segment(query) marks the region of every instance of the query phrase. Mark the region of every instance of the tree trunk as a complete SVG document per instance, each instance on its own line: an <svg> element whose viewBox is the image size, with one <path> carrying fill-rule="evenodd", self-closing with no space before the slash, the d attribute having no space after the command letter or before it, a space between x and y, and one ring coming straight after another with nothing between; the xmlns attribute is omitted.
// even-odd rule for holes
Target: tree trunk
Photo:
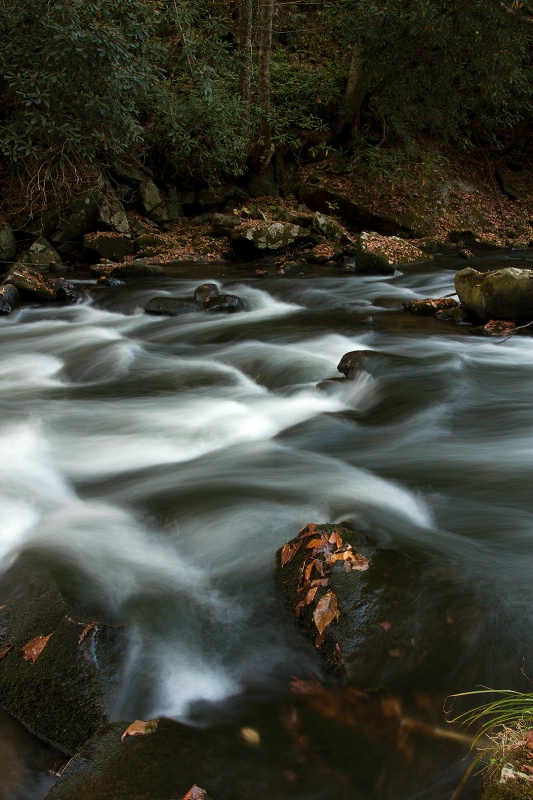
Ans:
<svg viewBox="0 0 533 800"><path fill-rule="evenodd" d="M361 47L358 40L353 46L351 60L344 97L344 102L346 110L346 118L345 129L347 142L349 146L354 146L359 126L361 109L364 98L368 87L366 77L363 69Z"/></svg>
<svg viewBox="0 0 533 800"><path fill-rule="evenodd" d="M239 86L239 92L244 108L245 127L248 128L249 124L251 100L252 70L253 65L252 60L252 31L253 9L253 0L239 0L239 46L242 63Z"/></svg>
<svg viewBox="0 0 533 800"><path fill-rule="evenodd" d="M270 70L272 43L272 31L275 0L260 0L260 11L259 16L260 34L258 72L258 100L260 116L259 123L259 141L258 151L259 169L265 169L269 164L273 154L271 135L270 114Z"/></svg>

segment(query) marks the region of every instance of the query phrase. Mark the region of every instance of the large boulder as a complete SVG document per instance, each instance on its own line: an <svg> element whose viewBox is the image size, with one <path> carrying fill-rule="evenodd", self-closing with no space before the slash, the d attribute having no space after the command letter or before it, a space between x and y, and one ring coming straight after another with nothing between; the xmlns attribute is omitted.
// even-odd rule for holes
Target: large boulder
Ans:
<svg viewBox="0 0 533 800"><path fill-rule="evenodd" d="M394 265L430 260L434 257L425 253L413 245L395 236L382 236L374 232L364 231L360 235L357 248L356 265L356 272L383 275L388 275L394 273Z"/></svg>
<svg viewBox="0 0 533 800"><path fill-rule="evenodd" d="M44 232L54 244L63 246L69 244L91 230L95 223L98 213L98 196L94 194L86 194L69 206L57 210L57 221L48 235Z"/></svg>
<svg viewBox="0 0 533 800"><path fill-rule="evenodd" d="M308 231L296 225L282 222L275 222L270 224L261 224L250 226L240 226L232 231L231 239L235 253L240 256L257 257L268 252L276 252L284 250L291 245L309 237Z"/></svg>
<svg viewBox="0 0 533 800"><path fill-rule="evenodd" d="M83 239L84 258L89 261L103 259L115 262L121 261L128 256L132 255L134 250L134 246L130 235L111 232L93 232L85 235Z"/></svg>
<svg viewBox="0 0 533 800"><path fill-rule="evenodd" d="M13 260L16 254L16 240L11 226L6 223L0 223L0 271L3 265Z"/></svg>
<svg viewBox="0 0 533 800"><path fill-rule="evenodd" d="M480 272L472 268L467 268L458 272L455 277L455 287L460 301L464 308L482 322L486 322L492 319L512 320L518 323L525 323L533 321L533 270L522 269L508 267L503 269L485 273Z"/></svg>
<svg viewBox="0 0 533 800"><path fill-rule="evenodd" d="M46 570L37 566L35 559L26 554L18 559L0 578L0 707L40 738L63 752L71 754L102 725L108 721L107 701L116 664L121 636L118 630L101 622L94 622L94 611L84 615L67 600Z"/></svg>
<svg viewBox="0 0 533 800"><path fill-rule="evenodd" d="M110 195L102 198L99 204L97 213L96 222L99 228L103 228L115 231L119 233L129 233L129 222L123 205L116 196Z"/></svg>
<svg viewBox="0 0 533 800"><path fill-rule="evenodd" d="M454 577L443 569L442 576L423 555L406 555L396 550L378 546L364 533L342 524L308 524L276 554L276 579L287 607L298 620L319 653L328 672L345 683L363 688L382 686L386 688L400 683L430 690L438 687L443 670L452 675L454 650L464 632L455 627L454 620L465 600L458 588L451 602L450 583ZM439 664L438 669L429 669L429 665Z"/></svg>
<svg viewBox="0 0 533 800"><path fill-rule="evenodd" d="M36 268L19 264L15 264L6 274L2 285L10 284L15 287L23 300L31 302L51 302L56 300L56 283L47 278L40 272Z"/></svg>

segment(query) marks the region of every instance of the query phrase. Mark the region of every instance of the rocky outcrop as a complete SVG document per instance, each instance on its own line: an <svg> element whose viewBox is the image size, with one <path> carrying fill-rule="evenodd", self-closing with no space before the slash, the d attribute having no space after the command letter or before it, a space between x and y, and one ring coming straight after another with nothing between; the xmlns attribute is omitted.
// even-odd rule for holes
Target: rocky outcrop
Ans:
<svg viewBox="0 0 533 800"><path fill-rule="evenodd" d="M386 235L399 234L415 238L431 237L434 233L434 226L430 218L422 211L418 212L412 209L395 215L377 213L355 199L335 190L326 187L320 184L303 184L298 187L297 193L300 200L311 210L329 214L333 208L334 213L347 225L360 229L370 229Z"/></svg>
<svg viewBox="0 0 533 800"><path fill-rule="evenodd" d="M533 270L526 270L509 267L503 269L485 273L480 272L472 268L467 268L458 272L455 277L455 287L463 308L483 323L493 319L511 320L515 322L524 324L533 320Z"/></svg>
<svg viewBox="0 0 533 800"><path fill-rule="evenodd" d="M118 630L100 622L94 622L93 611L82 617L68 602L46 571L35 566L29 556L22 556L0 579L0 707L40 738L63 752L71 754L104 723L108 721L107 702L119 648L120 636Z"/></svg>
<svg viewBox="0 0 533 800"><path fill-rule="evenodd" d="M278 252L308 237L308 231L296 225L282 222L276 222L271 224L262 224L251 226L240 226L232 231L231 238L234 251L238 256L257 257L268 252Z"/></svg>
<svg viewBox="0 0 533 800"><path fill-rule="evenodd" d="M326 215L318 212L313 215L312 222L312 229L318 234L323 236L330 242L340 245L355 245L354 241L347 233L342 226Z"/></svg>
<svg viewBox="0 0 533 800"><path fill-rule="evenodd" d="M15 264L6 274L2 285L10 284L18 290L23 301L36 302L52 302L56 300L56 284L33 267Z"/></svg>

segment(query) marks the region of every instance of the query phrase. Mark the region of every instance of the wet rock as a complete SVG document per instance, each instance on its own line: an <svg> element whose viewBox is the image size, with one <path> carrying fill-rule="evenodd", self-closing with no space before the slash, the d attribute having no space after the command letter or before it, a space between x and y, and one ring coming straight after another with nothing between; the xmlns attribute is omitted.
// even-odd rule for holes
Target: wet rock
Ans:
<svg viewBox="0 0 533 800"><path fill-rule="evenodd" d="M21 306L21 301L20 295L16 287L9 283L4 285L0 286L0 315L8 315L13 310Z"/></svg>
<svg viewBox="0 0 533 800"><path fill-rule="evenodd" d="M471 317L460 304L455 306L455 307L438 311L434 316L440 321L453 324L462 327L472 326L473 322Z"/></svg>
<svg viewBox="0 0 533 800"><path fill-rule="evenodd" d="M201 306L197 303L189 300L165 296L153 298L145 305L145 312L151 315L162 316L178 316L182 314L195 313L201 311Z"/></svg>
<svg viewBox="0 0 533 800"><path fill-rule="evenodd" d="M342 226L326 215L318 212L313 215L312 222L312 227L315 232L324 236L329 241L339 245L350 245L355 246L355 242L348 235Z"/></svg>
<svg viewBox="0 0 533 800"><path fill-rule="evenodd" d="M383 354L370 350L358 350L351 351L343 355L337 367L338 371L342 373L347 380L354 380L361 371L368 371L372 361L379 358L383 358Z"/></svg>
<svg viewBox="0 0 533 800"><path fill-rule="evenodd" d="M282 251L291 245L308 237L308 231L298 226L280 222L276 222L269 225L259 225L251 227L237 228L232 232L232 245L236 254L241 256L256 257L270 251L271 252Z"/></svg>
<svg viewBox="0 0 533 800"><path fill-rule="evenodd" d="M10 284L16 288L20 294L21 300L32 302L51 302L56 300L56 286L54 282L44 276L36 269L32 267L17 264L8 270L4 279L3 284Z"/></svg>
<svg viewBox="0 0 533 800"><path fill-rule="evenodd" d="M473 252L467 248L464 247L459 250L458 255L463 258L468 259L473 258L475 257Z"/></svg>
<svg viewBox="0 0 533 800"><path fill-rule="evenodd" d="M71 754L103 724L108 721L107 699L115 672L120 640L119 631L101 622L93 623L92 610L87 617L80 615L65 598L49 574L26 555L19 558L9 570L0 577L0 637L2 657L0 661L0 707L20 722L38 737L64 752Z"/></svg>
<svg viewBox="0 0 533 800"><path fill-rule="evenodd" d="M410 610L415 598L419 575L419 565L394 550L375 547L363 533L345 527L328 524L309 524L276 555L276 579L288 608L296 616L321 656L327 669L343 681L360 687L385 686L397 674L399 662L407 672L420 665L424 655L416 630L417 623Z"/></svg>
<svg viewBox="0 0 533 800"><path fill-rule="evenodd" d="M208 303L220 297L219 289L215 283L206 283L197 287L194 292L194 301L200 304Z"/></svg>
<svg viewBox="0 0 533 800"><path fill-rule="evenodd" d="M426 299L405 301L402 304L403 308L410 313L417 315L428 316L435 316L439 312L445 310L450 310L455 308L460 304L452 298L424 298Z"/></svg>
<svg viewBox="0 0 533 800"><path fill-rule="evenodd" d="M244 311L244 305L241 299L237 296L230 294L225 294L207 301L205 304L205 310L210 314L218 313L229 314Z"/></svg>
<svg viewBox="0 0 533 800"><path fill-rule="evenodd" d="M533 320L533 270L526 270L511 267L486 273L482 273L472 268L467 268L458 272L455 277L455 287L461 303L468 313L472 313L480 322L487 322L492 319L512 320L524 324Z"/></svg>
<svg viewBox="0 0 533 800"><path fill-rule="evenodd" d="M119 278L137 278L163 276L165 273L164 268L160 265L141 263L133 261L132 263L115 266L111 271L111 276Z"/></svg>
<svg viewBox="0 0 533 800"><path fill-rule="evenodd" d="M6 266L6 262L9 262L13 260L16 254L16 240L11 226L6 223L0 225L0 271L2 266Z"/></svg>
<svg viewBox="0 0 533 800"><path fill-rule="evenodd" d="M86 260L99 259L104 259L116 262L121 261L128 256L133 254L133 243L129 234L122 234L109 232L101 233L96 232L85 235L83 240L84 252L84 256Z"/></svg>
<svg viewBox="0 0 533 800"><path fill-rule="evenodd" d="M57 300L64 303L73 304L81 302L86 299L88 295L86 291L78 288L71 283L61 279L57 287Z"/></svg>
<svg viewBox="0 0 533 800"><path fill-rule="evenodd" d="M97 284L100 285L112 287L115 286L124 285L124 281L120 280L117 278L113 278L106 275L101 275L97 280Z"/></svg>
<svg viewBox="0 0 533 800"><path fill-rule="evenodd" d="M57 251L50 245L46 238L42 237L38 237L23 255L18 263L34 267L38 269L48 270L50 266L61 263L61 258Z"/></svg>

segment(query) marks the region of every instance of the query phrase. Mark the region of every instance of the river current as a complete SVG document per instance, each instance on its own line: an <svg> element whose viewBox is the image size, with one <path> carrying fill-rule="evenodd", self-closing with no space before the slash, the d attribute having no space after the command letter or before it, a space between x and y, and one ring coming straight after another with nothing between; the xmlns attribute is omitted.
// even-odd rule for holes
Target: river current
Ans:
<svg viewBox="0 0 533 800"><path fill-rule="evenodd" d="M407 552L424 552L453 576L451 604L465 629L452 671L432 665L432 722L442 733L424 740L424 757L394 754L395 771L368 793L369 800L443 800L450 797L468 764L466 743L443 744L450 729L440 705L447 694L487 686L522 687L521 663L533 674L531 619L533 604L533 339L527 334L496 340L403 312L401 300L450 294L460 261L442 259L386 278L350 276L242 278L237 270L213 276L223 291L240 295L247 311L227 316L192 314L171 318L145 316L143 306L155 295L190 297L198 283L212 277L206 264L201 277L165 278L92 292L89 301L77 306L26 307L0 322L0 503L0 569L5 569L22 549L37 547L58 570L81 577L84 592L128 630L129 648L112 708L115 719L148 719L164 715L196 725L245 722L248 702L269 709L290 693L290 680L322 675L317 654L285 614L273 580L275 551L309 522L360 521L381 543ZM51 757L17 725L0 717L0 799L41 800L54 782L47 769ZM355 381L320 391L315 384L334 375L342 354L355 349L376 349L390 360L377 377L363 371ZM533 266L533 252L475 258L474 267ZM353 731L339 720L335 735L348 748ZM311 797L330 798L327 775ZM386 763L389 746L382 746L379 755ZM348 788L342 798L361 797Z"/></svg>

